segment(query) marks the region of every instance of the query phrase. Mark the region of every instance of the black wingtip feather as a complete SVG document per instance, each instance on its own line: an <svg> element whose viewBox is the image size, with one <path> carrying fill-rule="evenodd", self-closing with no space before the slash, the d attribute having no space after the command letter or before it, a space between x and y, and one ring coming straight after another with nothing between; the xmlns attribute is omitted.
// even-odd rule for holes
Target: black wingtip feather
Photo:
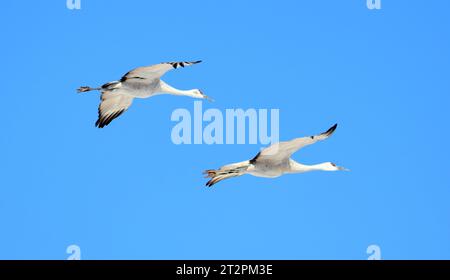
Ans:
<svg viewBox="0 0 450 280"><path fill-rule="evenodd" d="M334 125L325 132L323 134L328 136L332 134L336 129L338 125L337 123Z"/></svg>
<svg viewBox="0 0 450 280"><path fill-rule="evenodd" d="M183 67L195 64L202 62L202 60L196 60L198 61L182 62L166 62L171 65L172 65L173 68L176 69L179 67Z"/></svg>
<svg viewBox="0 0 450 280"><path fill-rule="evenodd" d="M112 121L113 120L117 118L121 115L122 115L125 110L121 110L121 111L116 112L107 116L103 116L99 115L99 117L95 124L95 126L99 128L103 128L111 123Z"/></svg>

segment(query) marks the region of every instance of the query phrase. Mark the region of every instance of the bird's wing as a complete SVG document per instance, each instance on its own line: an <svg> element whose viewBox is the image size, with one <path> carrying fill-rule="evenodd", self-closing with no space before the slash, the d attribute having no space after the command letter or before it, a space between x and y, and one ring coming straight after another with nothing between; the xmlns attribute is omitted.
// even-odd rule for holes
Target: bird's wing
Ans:
<svg viewBox="0 0 450 280"><path fill-rule="evenodd" d="M118 117L130 107L134 98L120 93L120 89L112 91L106 91L102 92L101 98L101 102L98 109L98 119L95 125L99 128L102 128L106 126L113 120Z"/></svg>
<svg viewBox="0 0 450 280"><path fill-rule="evenodd" d="M127 73L122 77L121 81L123 82L129 79L146 80L158 79L166 73L167 71L181 67L189 66L195 64L202 62L200 61L193 61L191 62L167 62L149 66L141 67L132 70Z"/></svg>
<svg viewBox="0 0 450 280"><path fill-rule="evenodd" d="M264 149L254 158L249 162L274 161L281 161L290 158L293 153L304 147L315 143L319 141L324 140L331 136L337 128L337 123L325 132L318 135L306 137L297 138L290 141L276 143Z"/></svg>

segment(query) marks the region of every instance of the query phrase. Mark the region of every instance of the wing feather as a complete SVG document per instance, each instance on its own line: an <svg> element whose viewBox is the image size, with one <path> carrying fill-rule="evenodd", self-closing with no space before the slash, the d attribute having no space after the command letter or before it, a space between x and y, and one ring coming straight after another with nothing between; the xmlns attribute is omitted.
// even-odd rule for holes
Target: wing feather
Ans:
<svg viewBox="0 0 450 280"><path fill-rule="evenodd" d="M97 128L103 128L109 124L115 119L121 115L132 105L133 97L120 93L120 90L116 90L112 92L110 91L106 91L102 92L101 101L98 110L98 119L95 124Z"/></svg>
<svg viewBox="0 0 450 280"><path fill-rule="evenodd" d="M272 145L262 150L252 161L255 162L260 162L265 160L274 161L282 161L291 157L291 155L300 149L304 147L326 139L332 135L337 128L337 124L335 124L325 132L317 135L306 137L297 138L290 141L280 142Z"/></svg>
<svg viewBox="0 0 450 280"><path fill-rule="evenodd" d="M192 61L190 62L167 62L149 66L139 67L130 71L123 76L121 80L123 82L129 79L147 79L149 80L154 79L158 79L170 70L195 64L202 62L200 61Z"/></svg>

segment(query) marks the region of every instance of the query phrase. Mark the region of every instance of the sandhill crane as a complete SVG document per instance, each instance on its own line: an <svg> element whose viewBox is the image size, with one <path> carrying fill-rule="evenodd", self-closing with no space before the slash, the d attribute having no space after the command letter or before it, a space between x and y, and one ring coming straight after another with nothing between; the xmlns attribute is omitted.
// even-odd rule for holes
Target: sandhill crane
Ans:
<svg viewBox="0 0 450 280"><path fill-rule="evenodd" d="M304 147L325 139L332 135L338 125L336 124L322 134L307 137L297 138L290 141L276 143L260 151L253 159L232 164L226 165L217 170L206 170L204 173L209 180L206 184L209 188L222 180L247 174L259 177L275 178L284 174L295 173L301 173L313 171L337 171L341 170L348 171L348 170L333 163L329 162L313 165L307 165L301 164L291 159L291 155L300 149Z"/></svg>
<svg viewBox="0 0 450 280"><path fill-rule="evenodd" d="M107 83L98 88L93 88L85 86L79 88L77 92L86 92L94 90L101 90L101 102L98 109L98 119L95 125L100 128L107 126L112 120L118 117L130 107L134 98L148 98L160 94L165 94L180 95L210 100L212 100L198 89L184 90L175 89L160 79L167 71L181 67L188 66L202 62L200 61L194 61L192 62L168 62L144 67L140 67L130 71L123 76L120 80Z"/></svg>

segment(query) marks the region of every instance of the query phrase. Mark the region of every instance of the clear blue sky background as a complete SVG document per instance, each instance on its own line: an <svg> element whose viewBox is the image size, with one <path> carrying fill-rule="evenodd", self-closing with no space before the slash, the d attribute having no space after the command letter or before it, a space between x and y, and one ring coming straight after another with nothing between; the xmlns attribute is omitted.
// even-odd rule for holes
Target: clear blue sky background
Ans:
<svg viewBox="0 0 450 280"><path fill-rule="evenodd" d="M450 259L450 166L449 141L450 1L382 1L382 10L368 10L364 1L183 1L82 1L82 10L67 10L65 0L52 1L8 1L2 3L1 60L2 99L0 145L0 259L65 259L67 245L80 245L83 259L367 259L366 247L379 244L383 259ZM179 88L200 88L216 99L216 103L204 103L204 108L280 108L280 135L283 140L321 132L336 122L340 125L332 138L297 153L294 158L305 163L332 161L351 169L349 173L314 173L269 179L246 176L222 182L209 190L200 171L227 163L248 159L257 153L261 145L173 145L170 138L172 111L177 108L193 109L193 99L162 96L136 102L129 111L102 131L93 127L97 116L98 94L77 95L75 89L82 85L97 85L119 78L133 67L166 61L203 59L203 64L168 73L164 80Z"/></svg>

